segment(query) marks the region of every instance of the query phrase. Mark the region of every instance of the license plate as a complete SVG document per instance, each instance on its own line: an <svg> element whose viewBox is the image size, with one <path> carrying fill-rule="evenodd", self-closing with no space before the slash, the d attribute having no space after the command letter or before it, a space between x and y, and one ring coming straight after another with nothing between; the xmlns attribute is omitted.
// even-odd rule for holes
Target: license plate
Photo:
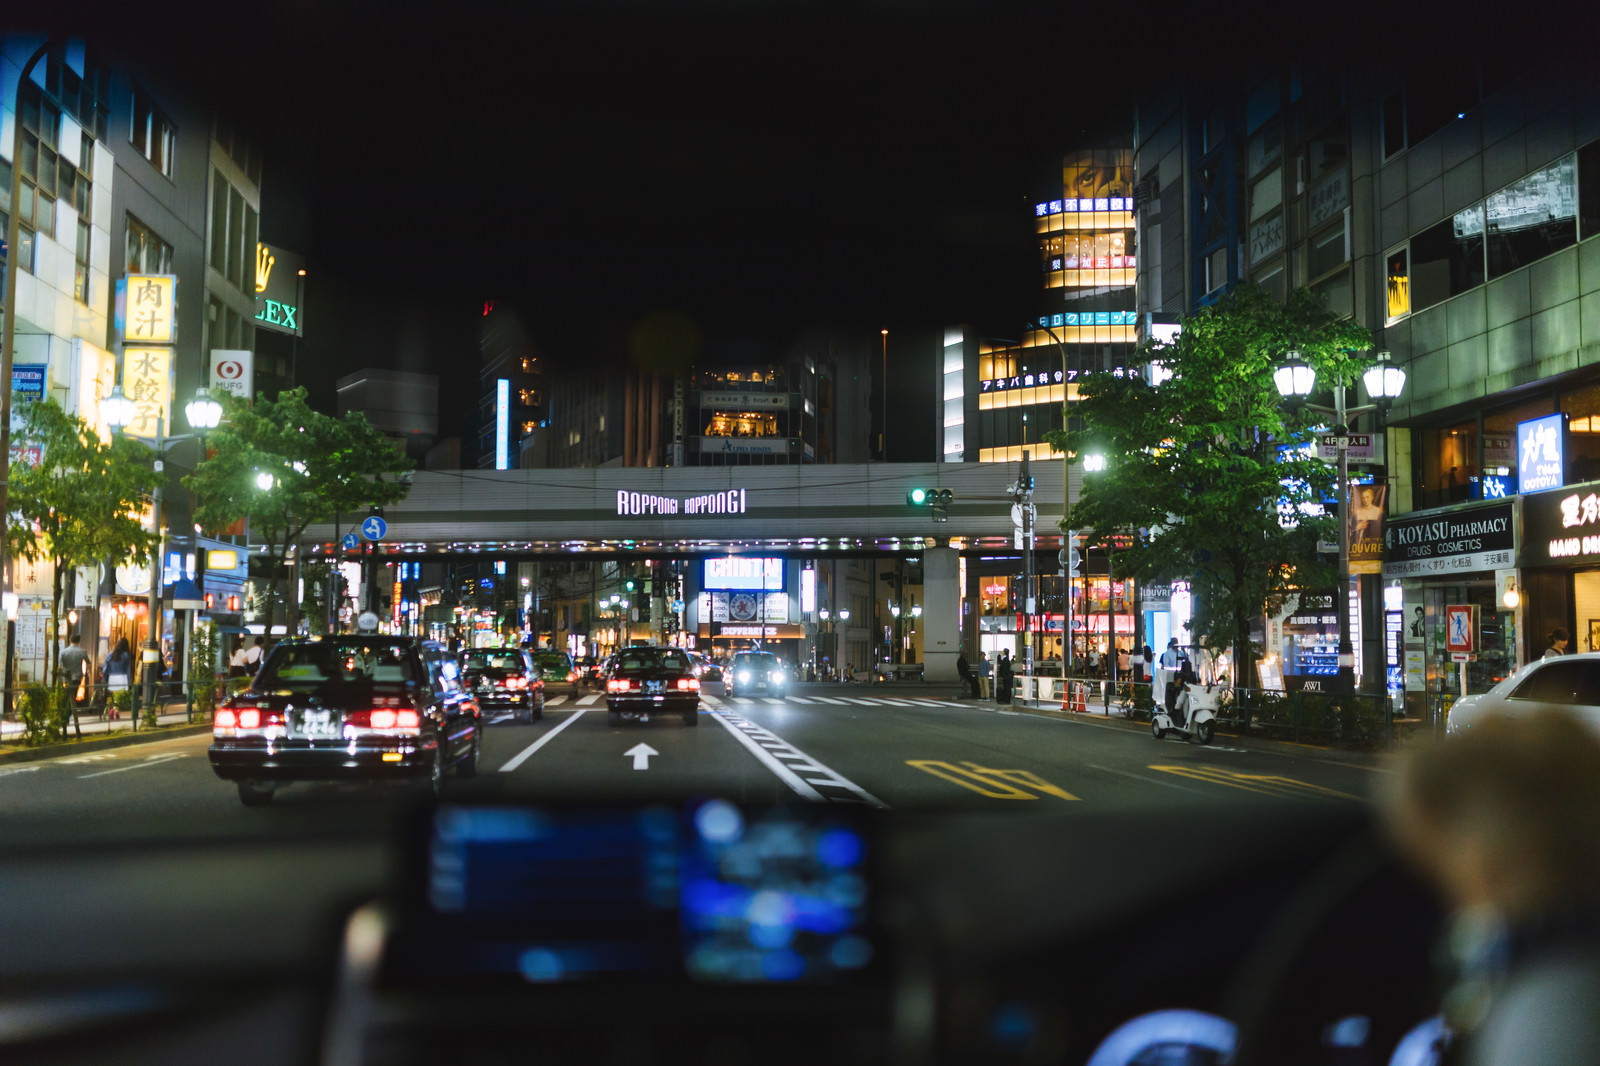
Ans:
<svg viewBox="0 0 1600 1066"><path fill-rule="evenodd" d="M650 694L659 694L665 692L667 684L663 681L646 681L646 692Z"/></svg>
<svg viewBox="0 0 1600 1066"><path fill-rule="evenodd" d="M339 723L333 711L327 710L309 710L301 713L300 720L300 732L307 737L331 737L338 735Z"/></svg>

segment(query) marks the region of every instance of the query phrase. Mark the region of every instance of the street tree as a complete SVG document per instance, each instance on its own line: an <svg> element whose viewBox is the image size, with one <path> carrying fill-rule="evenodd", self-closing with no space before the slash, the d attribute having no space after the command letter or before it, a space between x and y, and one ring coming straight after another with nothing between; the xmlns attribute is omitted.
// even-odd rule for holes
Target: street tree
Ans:
<svg viewBox="0 0 1600 1066"><path fill-rule="evenodd" d="M1153 386L1141 375L1094 373L1081 381L1070 428L1046 433L1046 440L1076 456L1104 455L1104 471L1087 474L1071 519L1077 529L1094 529L1097 542L1117 535L1117 571L1147 581L1188 580L1194 595L1190 641L1212 648L1233 647L1236 681L1244 687L1256 686L1256 652L1250 639L1252 624L1289 592L1329 587L1334 568L1317 553L1318 542L1336 539L1334 519L1320 515L1319 502L1333 495L1335 471L1313 454L1317 415L1285 406L1274 384L1273 372L1291 349L1316 370L1318 382L1354 382L1371 361L1372 338L1365 328L1330 312L1320 297L1302 288L1282 303L1254 286L1244 286L1186 319L1171 343L1145 342L1135 364L1156 363L1170 376Z"/></svg>
<svg viewBox="0 0 1600 1066"><path fill-rule="evenodd" d="M105 443L84 420L65 411L52 399L19 405L22 419L14 439L17 456L10 467L8 549L12 557L47 562L52 566L51 639L47 676L53 678L59 666L59 626L68 573L75 567L122 561L147 567L158 537L142 523L144 499L153 491L157 479L147 447L124 437Z"/></svg>
<svg viewBox="0 0 1600 1066"><path fill-rule="evenodd" d="M270 590L285 579L288 555L310 524L403 500L410 488L405 476L414 466L401 449L355 411L337 419L309 408L304 387L247 402L226 399L223 423L208 436L209 456L182 482L197 496L196 518L206 530L219 530L247 519L251 537L265 546ZM278 596L270 591L266 598L265 632L271 634Z"/></svg>

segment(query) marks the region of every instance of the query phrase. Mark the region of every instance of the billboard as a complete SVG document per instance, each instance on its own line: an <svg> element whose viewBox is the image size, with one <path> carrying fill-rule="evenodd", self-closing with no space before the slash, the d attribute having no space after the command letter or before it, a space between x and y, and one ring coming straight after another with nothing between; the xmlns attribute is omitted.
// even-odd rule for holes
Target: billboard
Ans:
<svg viewBox="0 0 1600 1066"><path fill-rule="evenodd" d="M784 559L777 557L719 557L704 560L703 588L710 590L782 590L784 586Z"/></svg>

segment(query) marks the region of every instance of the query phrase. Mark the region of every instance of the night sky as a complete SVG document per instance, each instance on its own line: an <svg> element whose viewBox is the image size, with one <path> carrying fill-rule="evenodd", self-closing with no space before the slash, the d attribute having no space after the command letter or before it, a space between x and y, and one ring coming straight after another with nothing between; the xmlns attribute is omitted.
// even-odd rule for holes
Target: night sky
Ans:
<svg viewBox="0 0 1600 1066"><path fill-rule="evenodd" d="M1312 22L1295 6L1105 5L907 0L819 3L747 0L400 3L356 6L296 0L237 7L179 3L157 27L131 7L113 22L100 10L77 27L164 55L238 114L256 116L266 148L262 237L306 254L310 266L304 379L326 397L334 376L369 364L428 370L445 377L444 404L465 403L476 375L475 316L487 298L519 308L552 367L588 367L621 361L629 328L653 311L684 313L706 338L757 337L777 344L819 326L867 340L966 321L1004 336L1037 311L1040 290L1029 206L1049 189L1064 150L1130 126L1132 91L1292 52L1339 64L1383 64L1413 38L1391 5L1342 5ZM1471 40L1473 6L1451 4L1451 32Z"/></svg>

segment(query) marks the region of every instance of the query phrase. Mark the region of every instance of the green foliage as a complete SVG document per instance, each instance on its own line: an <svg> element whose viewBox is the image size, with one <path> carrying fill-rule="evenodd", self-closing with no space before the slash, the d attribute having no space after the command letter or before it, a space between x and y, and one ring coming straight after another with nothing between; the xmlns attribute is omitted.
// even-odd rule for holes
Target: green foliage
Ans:
<svg viewBox="0 0 1600 1066"><path fill-rule="evenodd" d="M16 405L22 422L15 436L16 448L38 448L40 463L17 462L12 465L7 499L12 511L6 530L7 546L13 557L49 561L53 567L52 634L58 633L66 574L74 567L128 559L147 563L157 541L156 535L144 529L140 519L143 501L154 489L157 479L149 449L132 439L119 438L106 445L85 421L64 411L53 399ZM48 662L51 677L58 668L59 641L54 638Z"/></svg>
<svg viewBox="0 0 1600 1066"><path fill-rule="evenodd" d="M214 707L219 686L216 676L216 657L219 635L214 624L209 622L195 625L192 633L188 653L188 676L190 680L193 710L202 715L208 715Z"/></svg>
<svg viewBox="0 0 1600 1066"><path fill-rule="evenodd" d="M332 519L336 513L353 514L403 500L410 487L399 476L411 471L413 463L358 412L337 419L309 408L304 388L281 392L276 398L258 397L252 405L231 397L225 398L224 422L207 439L212 454L183 482L197 497L196 519L209 531L224 528L243 518L248 520L253 538L266 545L274 587L283 577L287 553L311 523ZM257 485L259 474L272 475L272 487L264 490ZM269 601L266 624L270 634L275 603Z"/></svg>
<svg viewBox="0 0 1600 1066"><path fill-rule="evenodd" d="M65 736L67 728L72 718L72 705L70 696L65 688L58 687L53 690L41 684L33 684L22 690L17 697L17 710L24 727L25 742L30 746L61 741Z"/></svg>
<svg viewBox="0 0 1600 1066"><path fill-rule="evenodd" d="M1105 472L1088 475L1072 516L1073 528L1095 530L1101 539L1113 531L1142 531L1117 557L1118 570L1145 580L1189 580L1195 594L1191 641L1204 646L1247 649L1250 626L1268 604L1288 591L1325 584L1333 573L1317 556L1316 543L1337 535L1331 518L1303 518L1289 529L1280 520L1279 504L1292 507L1319 499L1333 488L1333 468L1316 458L1281 452L1279 447L1311 441L1319 415L1287 409L1276 390L1272 373L1292 348L1316 370L1319 387L1340 379L1352 384L1370 360L1361 354L1373 346L1365 328L1332 315L1317 295L1300 289L1282 304L1250 285L1187 318L1172 345L1145 344L1139 360L1161 362L1173 376L1156 388L1137 378L1095 373L1082 381L1073 413L1082 425L1069 431L1047 431L1046 440L1075 454L1105 454ZM1253 685L1255 653L1240 653L1240 684Z"/></svg>

